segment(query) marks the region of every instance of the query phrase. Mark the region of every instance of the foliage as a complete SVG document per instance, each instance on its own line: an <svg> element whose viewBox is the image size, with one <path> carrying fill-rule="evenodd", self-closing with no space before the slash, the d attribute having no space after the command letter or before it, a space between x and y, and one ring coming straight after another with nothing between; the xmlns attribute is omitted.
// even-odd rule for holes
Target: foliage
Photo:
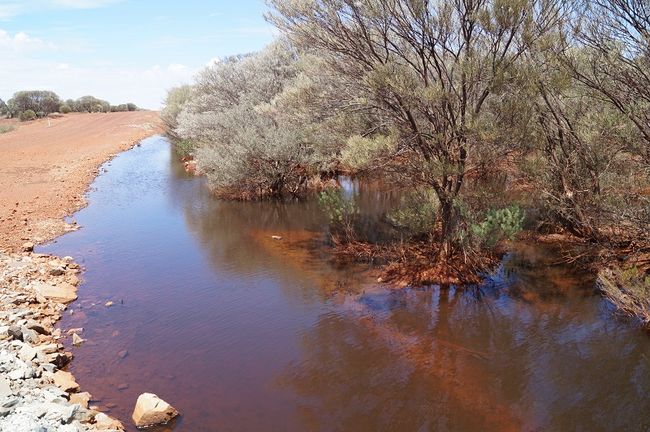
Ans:
<svg viewBox="0 0 650 432"><path fill-rule="evenodd" d="M413 185L433 188L440 203L438 219L442 225L437 235L441 245L440 259L444 260L453 254L455 231L463 225L454 203L461 194L466 175L482 162L482 156L502 154L504 150L492 149L506 140L484 138L483 126L493 124L495 119L485 108L517 78L517 61L553 28L562 6L562 1L493 1L461 2L450 0L431 2L404 2L393 0L363 1L316 0L307 2L271 0L275 12L269 18L304 49L317 50L328 61L328 65L351 82L349 103L374 113L380 112L385 127L392 130L397 139L392 160L400 162L399 173Z"/></svg>
<svg viewBox="0 0 650 432"><path fill-rule="evenodd" d="M179 156L184 157L192 155L195 148L195 144L189 139L180 139L174 141L174 146Z"/></svg>
<svg viewBox="0 0 650 432"><path fill-rule="evenodd" d="M0 134L7 133L12 131L15 130L15 126L13 125L0 124Z"/></svg>
<svg viewBox="0 0 650 432"><path fill-rule="evenodd" d="M35 113L39 113L44 116L57 111L61 103L60 97L53 92L39 90L37 91L20 91L15 93L12 98L7 103L14 115L22 113L26 111L31 111Z"/></svg>
<svg viewBox="0 0 650 432"><path fill-rule="evenodd" d="M167 128L167 132L175 138L174 131L178 126L178 117L185 105L190 100L191 94L191 85L184 85L182 86L176 87L169 90L160 115Z"/></svg>
<svg viewBox="0 0 650 432"><path fill-rule="evenodd" d="M30 109L23 111L20 114L20 120L23 121L28 121L33 120L37 118L37 115L33 110Z"/></svg>
<svg viewBox="0 0 650 432"><path fill-rule="evenodd" d="M434 191L430 189L410 191L402 198L402 202L400 207L388 213L387 218L392 225L405 232L412 237L416 237L429 234L435 223L439 208L439 201Z"/></svg>
<svg viewBox="0 0 650 432"><path fill-rule="evenodd" d="M394 137L386 135L377 135L369 137L358 135L352 135L347 141L345 146L341 152L341 161L343 165L356 171L366 170L374 167L376 161L387 155L394 153L395 142Z"/></svg>
<svg viewBox="0 0 650 432"><path fill-rule="evenodd" d="M68 105L66 104L62 104L59 108L59 112L63 114L67 114L71 112L72 112L72 108Z"/></svg>
<svg viewBox="0 0 650 432"><path fill-rule="evenodd" d="M301 73L303 59L283 41L278 41L259 53L227 58L202 70L194 84L188 101L185 89L173 90L169 97L168 123L179 123L172 133L179 138L191 140L196 146L194 155L201 172L205 173L214 190L224 196L249 199L290 194L296 196L302 194L309 187L309 180L330 167L335 154L330 148L337 137L326 124L327 115L304 103L324 90L319 83ZM180 114L173 116L180 107Z"/></svg>
<svg viewBox="0 0 650 432"><path fill-rule="evenodd" d="M345 198L339 189L330 188L322 192L318 195L318 202L328 216L331 228L335 234L344 234L347 242L354 238L354 227L355 217L358 216L359 210L354 200Z"/></svg>
<svg viewBox="0 0 650 432"><path fill-rule="evenodd" d="M493 209L488 211L483 221L479 223L471 225L470 229L473 236L482 245L492 247L502 240L513 240L516 234L522 230L525 213L518 205L513 205L502 209Z"/></svg>

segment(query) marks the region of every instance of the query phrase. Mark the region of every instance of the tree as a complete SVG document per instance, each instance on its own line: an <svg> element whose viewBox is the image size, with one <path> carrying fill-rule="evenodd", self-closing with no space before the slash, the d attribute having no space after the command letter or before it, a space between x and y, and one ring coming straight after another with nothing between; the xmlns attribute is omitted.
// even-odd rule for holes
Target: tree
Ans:
<svg viewBox="0 0 650 432"><path fill-rule="evenodd" d="M110 104L106 101L97 98L93 96L88 95L80 98L75 102L76 111L83 112L93 113L94 112L110 112Z"/></svg>
<svg viewBox="0 0 650 432"><path fill-rule="evenodd" d="M185 105L185 104L189 102L191 97L191 85L184 85L173 88L168 91L167 96L164 103L164 107L160 115L167 128L167 131L173 135L175 129L178 125L178 117Z"/></svg>
<svg viewBox="0 0 650 432"><path fill-rule="evenodd" d="M15 93L10 101L13 109L16 113L20 113L29 110L33 111L42 116L55 112L56 112L61 104L61 100L54 92L48 91L20 91Z"/></svg>
<svg viewBox="0 0 650 432"><path fill-rule="evenodd" d="M307 115L308 108L300 99L312 86L301 73L300 55L284 42L280 40L258 53L228 58L203 70L199 75L189 96L186 88L170 92L163 116L170 124L178 123L173 132L179 140L190 140L196 147L194 154L200 170L205 173L212 187L222 195L239 198L277 197L286 194L298 195L304 191L312 177L318 174L320 168L327 165L328 152L319 151L319 142L316 124L322 124L322 119L315 119L314 113ZM173 116L180 108L180 114Z"/></svg>
<svg viewBox="0 0 650 432"><path fill-rule="evenodd" d="M8 113L8 108L6 103L0 98L0 116L6 116Z"/></svg>
<svg viewBox="0 0 650 432"><path fill-rule="evenodd" d="M270 0L275 12L269 18L302 48L319 51L333 69L355 83L348 93L355 95L355 103L363 100L367 109L382 113L395 139L393 156L403 162L403 170L412 184L433 187L440 204L438 237L441 244L438 259L446 261L453 252L456 231L462 219L459 202L465 178L481 163L481 153L488 153L481 126L490 121L485 105L506 87L521 56L553 27L561 12L561 1L545 0L410 1L392 0L317 0L306 2Z"/></svg>
<svg viewBox="0 0 650 432"><path fill-rule="evenodd" d="M650 73L650 6L647 0L597 0L584 2L583 15L585 16L582 26L577 29L576 37L585 49L586 55L581 62L569 53L565 53L565 60L579 81L590 88L598 92L618 110L629 118L638 130L644 144L635 150L645 158L646 164L650 164Z"/></svg>

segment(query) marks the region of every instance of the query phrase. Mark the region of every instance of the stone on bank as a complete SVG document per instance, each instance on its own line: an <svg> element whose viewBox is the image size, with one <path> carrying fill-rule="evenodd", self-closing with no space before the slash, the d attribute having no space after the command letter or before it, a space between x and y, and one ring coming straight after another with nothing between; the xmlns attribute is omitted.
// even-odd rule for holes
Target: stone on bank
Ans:
<svg viewBox="0 0 650 432"><path fill-rule="evenodd" d="M132 418L137 428L141 428L167 423L175 417L179 415L179 412L173 407L153 393L143 393L138 397Z"/></svg>

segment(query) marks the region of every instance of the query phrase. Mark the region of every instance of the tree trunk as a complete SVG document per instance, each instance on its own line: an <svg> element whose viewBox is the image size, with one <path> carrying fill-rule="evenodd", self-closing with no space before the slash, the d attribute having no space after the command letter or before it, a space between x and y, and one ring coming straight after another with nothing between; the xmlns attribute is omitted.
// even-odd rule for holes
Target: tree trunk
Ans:
<svg viewBox="0 0 650 432"><path fill-rule="evenodd" d="M453 248L452 239L454 228L454 215L453 200L449 197L445 197L440 199L441 203L440 217L441 221L440 247L438 255L438 262L446 262L451 257Z"/></svg>

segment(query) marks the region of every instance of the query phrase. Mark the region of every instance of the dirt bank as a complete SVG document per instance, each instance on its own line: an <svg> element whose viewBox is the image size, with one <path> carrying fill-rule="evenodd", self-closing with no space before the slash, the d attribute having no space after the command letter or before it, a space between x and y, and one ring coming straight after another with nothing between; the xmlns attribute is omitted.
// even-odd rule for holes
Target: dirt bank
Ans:
<svg viewBox="0 0 650 432"><path fill-rule="evenodd" d="M114 154L127 149L142 139L161 131L161 122L157 112L147 111L117 113L70 114L54 119L44 119L27 123L16 123L16 129L0 135L0 152L2 159L0 166L0 250L16 251L26 241L38 243L54 238L69 229L61 219L85 205L83 194L96 174L99 166Z"/></svg>

